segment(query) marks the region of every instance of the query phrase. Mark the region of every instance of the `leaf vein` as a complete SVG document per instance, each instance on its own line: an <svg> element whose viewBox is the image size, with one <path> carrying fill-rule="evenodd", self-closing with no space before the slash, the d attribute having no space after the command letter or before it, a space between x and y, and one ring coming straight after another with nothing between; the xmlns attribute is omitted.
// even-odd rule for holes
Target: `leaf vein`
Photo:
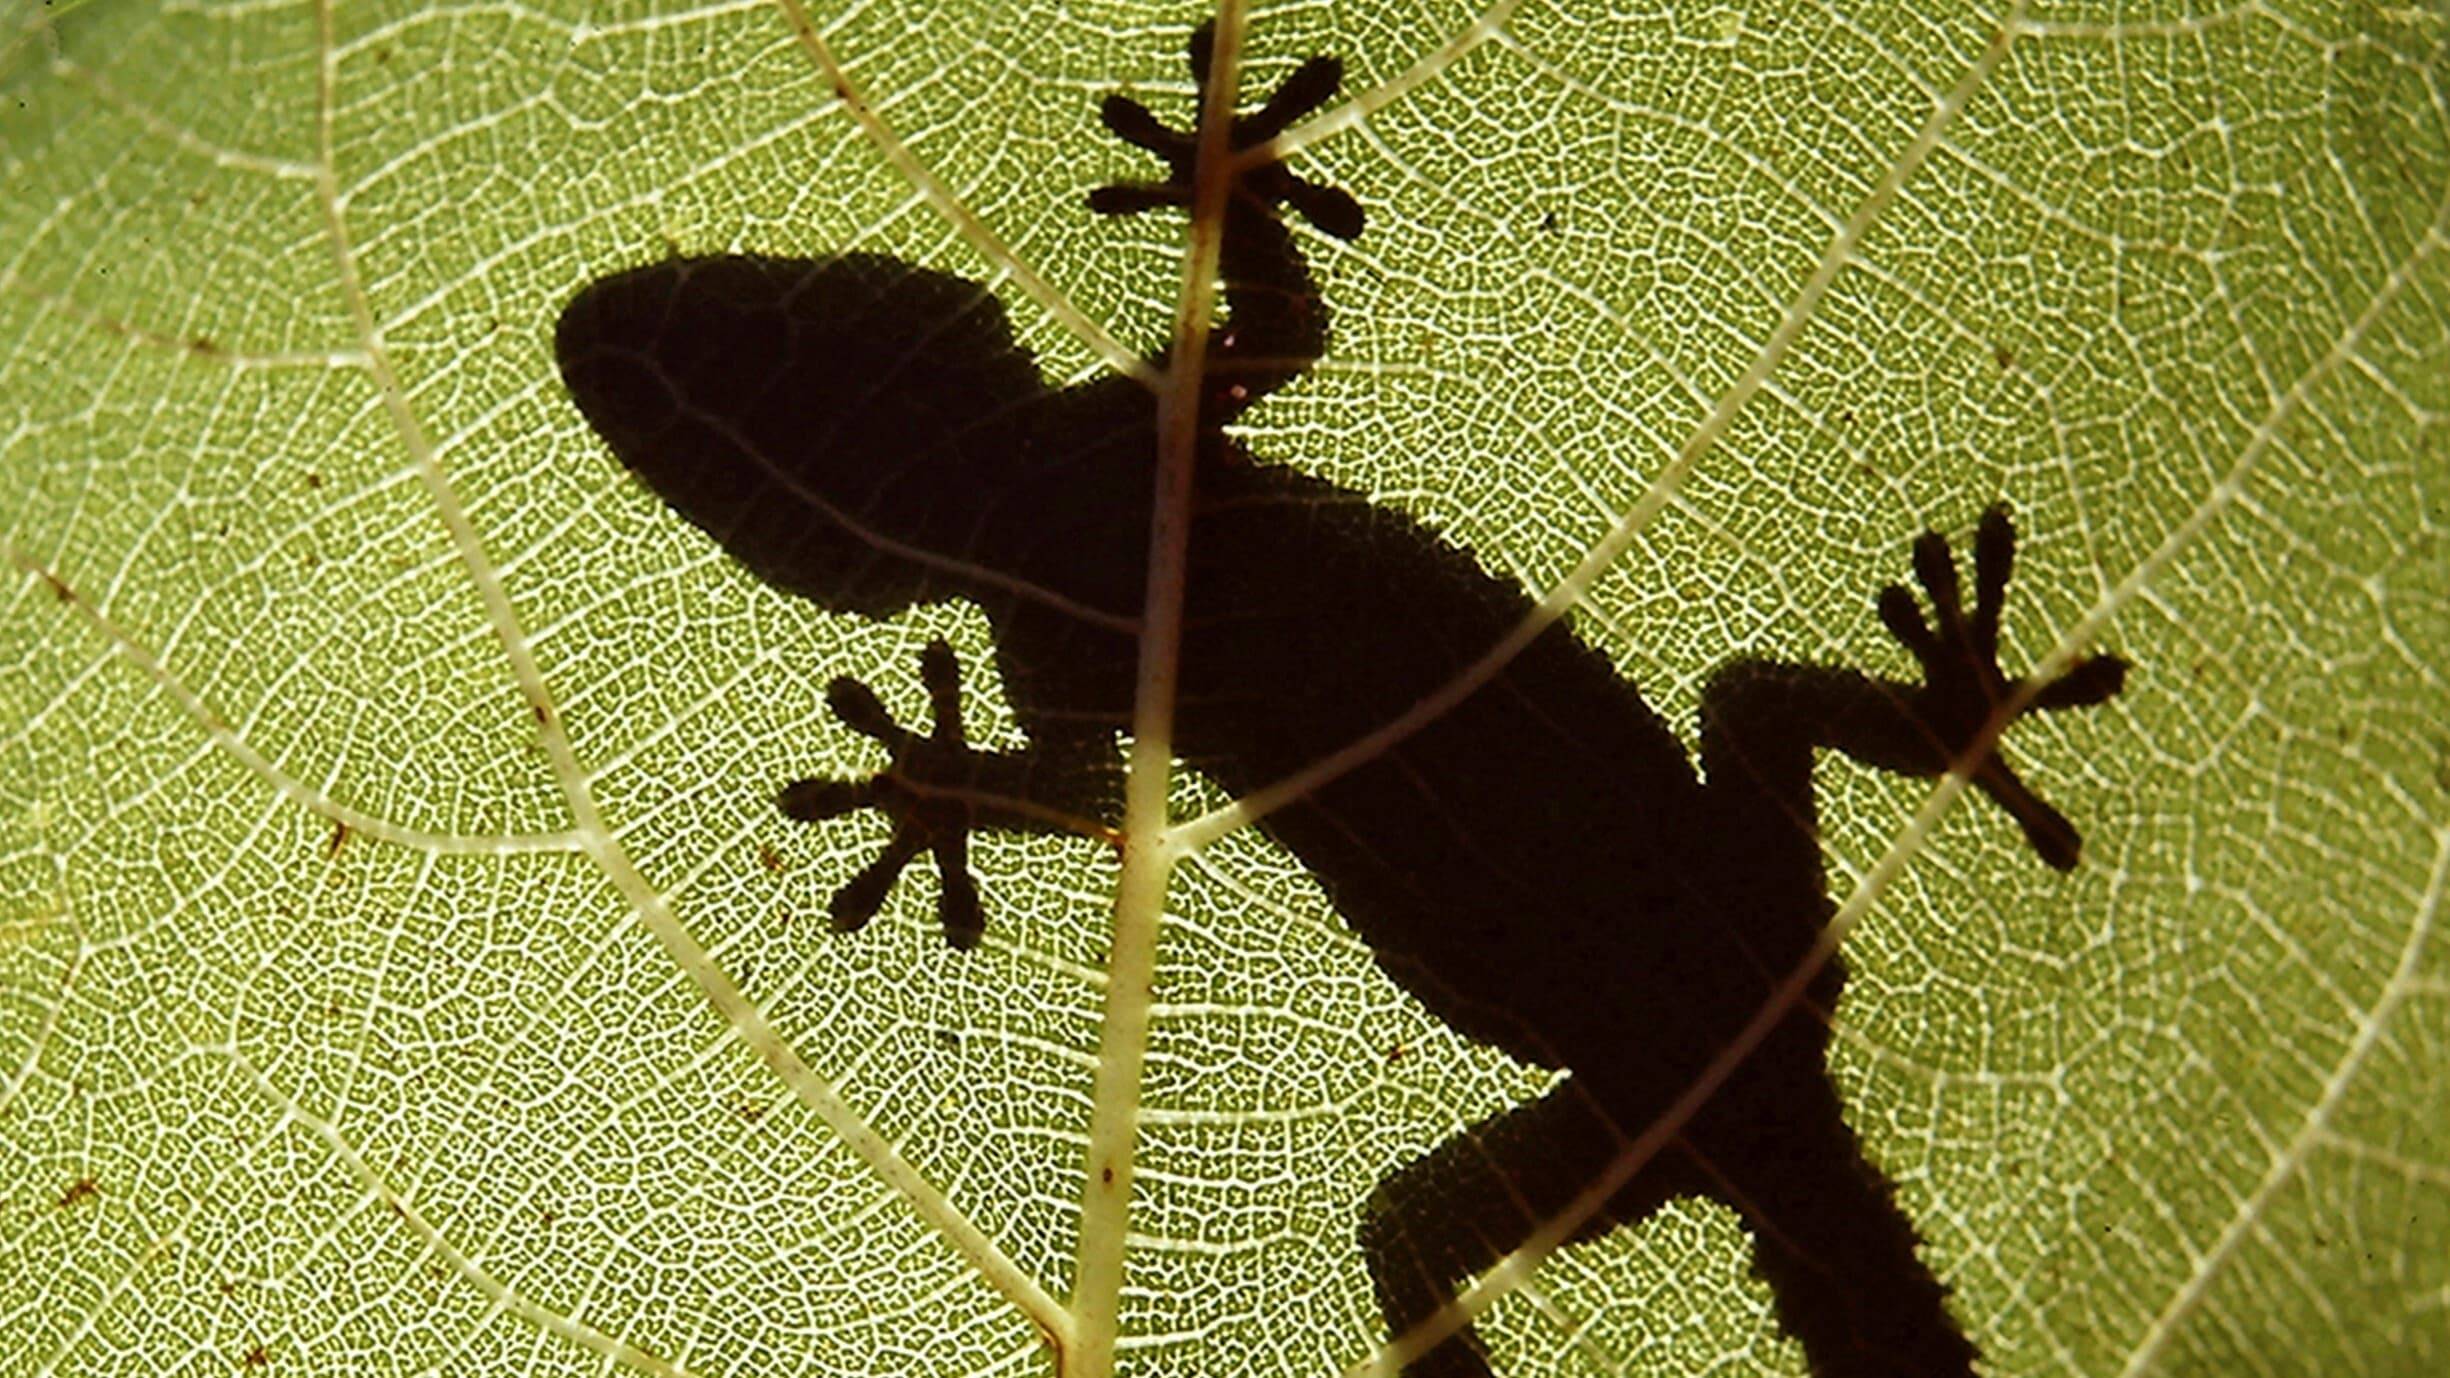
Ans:
<svg viewBox="0 0 2450 1378"><path fill-rule="evenodd" d="M510 595L396 372L368 299L345 217L333 137L339 61L334 45L333 0L316 0L319 51L317 109L318 163L314 185L341 291L362 339L383 404L479 597L489 628L506 657L514 682L536 716L541 743L571 811L576 839L677 967L736 1036L811 1110L1001 1292L1042 1328L1058 1336L1070 1328L1064 1311L932 1183L928 1182L805 1061L640 874L615 832L606 823Z"/></svg>

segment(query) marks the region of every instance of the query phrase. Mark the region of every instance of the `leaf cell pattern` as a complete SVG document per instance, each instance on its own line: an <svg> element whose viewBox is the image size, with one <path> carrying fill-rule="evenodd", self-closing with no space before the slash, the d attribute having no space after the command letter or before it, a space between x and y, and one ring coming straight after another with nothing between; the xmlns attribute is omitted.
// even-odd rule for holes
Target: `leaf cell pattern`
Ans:
<svg viewBox="0 0 2450 1378"><path fill-rule="evenodd" d="M1544 1089L1542 1076L1454 1038L1378 976L1309 880L1246 825L1257 805L1163 771L1141 814L1178 845L1153 888L1080 839L981 837L970 861L999 915L975 951L949 961L916 872L855 942L824 932L823 901L884 835L781 825L761 784L878 764L824 709L825 681L856 671L901 721L924 721L918 649L941 636L975 664L986 628L957 605L866 623L774 598L622 482L554 383L546 333L559 303L608 265L723 251L874 252L992 283L1051 376L1078 378L1137 359L1200 304L1164 225L1052 212L1116 170L1090 115L1115 90L1182 117L1181 12L1093 6L631 7L85 3L0 13L0 887L0 1372L1055 1372L1084 1373L1102 1325L1129 1373L1363 1371L1384 1346L1353 1228L1385 1168ZM2354 6L1667 9L1504 4L1272 8L1220 29L1254 91L1317 51L1345 57L1347 99L1284 137L1328 181L1366 191L1370 235L1310 255L1339 316L1336 354L1241 422L1249 445L1406 508L1502 566L1684 723L1710 666L1749 645L1880 660L1861 592L1905 537L2004 491L2033 535L2005 639L2046 667L2110 636L2156 668L2107 714L2025 728L2090 849L2074 877L2039 875L1960 794L1824 769L1824 841L1852 978L1833 1025L1841 1087L1996 1373L2435 1372L2450 1349L2442 890L2450 883L2449 568L2450 68L2438 9ZM1502 1272L1473 1297L1502 1373L1796 1372L1727 1214L1697 1209ZM1087 1206L1119 1124L1132 1148L1127 1210ZM971 683L972 740L1012 731L992 682ZM1120 1036L1143 1068L1124 1098L1099 1078ZM1110 1313L1075 1302L1106 1268ZM1117 980L1130 932L1147 976Z"/></svg>

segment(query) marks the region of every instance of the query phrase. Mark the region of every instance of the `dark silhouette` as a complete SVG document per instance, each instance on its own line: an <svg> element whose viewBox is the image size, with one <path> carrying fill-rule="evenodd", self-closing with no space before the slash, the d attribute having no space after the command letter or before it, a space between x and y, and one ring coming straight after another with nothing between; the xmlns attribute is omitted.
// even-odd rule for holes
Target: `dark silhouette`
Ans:
<svg viewBox="0 0 2450 1378"><path fill-rule="evenodd" d="M1901 586L1880 592L1879 617L1922 667L1920 684L1839 668L1738 659L1713 675L1702 702L1700 779L1673 733L1605 658L1554 623L1484 687L1425 727L1265 818L1261 826L1310 869L1393 978L1460 1032L1573 1075L1551 1095L1478 1126L1386 1179L1367 1206L1361 1235L1389 1327L1402 1333L1529 1234L1681 1093L1802 961L1830 914L1816 835L1812 753L1829 747L1886 770L1933 777L1970 750L1996 707L2021 686L1996 668L1998 621L2015 539L2002 507L1978 526L1970 613L1944 538L1927 532L1912 547L1932 621ZM830 607L881 617L926 600L969 599L991 618L1004 689L1031 743L1023 752L976 753L962 740L953 653L938 644L922 662L936 711L929 736L901 729L857 680L836 679L828 698L842 721L890 748L891 768L868 781L800 780L780 792L784 812L811 822L874 806L896 824L887 851L834 897L837 927L865 923L909 860L930 849L944 878L941 922L955 947L975 943L984 919L964 858L971 828L1050 830L1119 810L1116 734L1130 719L1155 453L1153 396L1128 378L1050 390L984 288L879 256L717 257L658 263L591 284L562 315L555 343L563 376L588 418L629 468L767 582ZM1253 400L1305 371L1325 348L1327 317L1279 205L1343 239L1361 233L1358 206L1271 163L1241 173L1226 212L1220 271L1228 315L1211 337L1197 454L1176 732L1180 757L1236 795L1276 781L1390 721L1478 658L1532 610L1525 593L1404 513L1251 455L1221 428ZM1716 1197L1743 1213L1780 1316L1820 1375L1966 1375L1973 1358L1880 1171L1863 1158L1823 1067L1828 1025L1844 976L1832 962L1769 1039L1583 1232L1592 1238L1681 1194ZM1169 163L1166 181L1098 189L1092 208L1115 215L1189 200L1194 149L1133 101L1112 97L1106 126ZM2075 864L2076 830L2022 787L1994 749L1973 774L2052 867ZM1341 68L1315 57L1233 132L1234 148L1254 147L1333 95ZM2094 705L2118 691L2124 664L2103 655L2038 688L2037 709ZM1413 1373L1487 1374L1479 1342L1466 1330L1414 1364ZM1206 87L1206 29L1191 56Z"/></svg>

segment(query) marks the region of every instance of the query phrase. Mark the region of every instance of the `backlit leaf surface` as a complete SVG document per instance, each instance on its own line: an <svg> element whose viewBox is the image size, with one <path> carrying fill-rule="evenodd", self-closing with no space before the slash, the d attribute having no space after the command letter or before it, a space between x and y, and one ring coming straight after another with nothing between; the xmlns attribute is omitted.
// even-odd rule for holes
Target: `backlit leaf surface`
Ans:
<svg viewBox="0 0 2450 1378"><path fill-rule="evenodd" d="M1150 1001L1110 989L1117 859L1085 840L982 836L972 854L992 915L978 952L946 952L920 876L859 936L826 932L825 898L882 840L871 820L801 828L772 810L778 781L878 764L824 709L826 679L855 672L918 718L917 648L941 634L983 664L986 624L957 605L879 623L827 616L760 585L623 475L553 373L553 318L591 278L673 254L879 252L993 283L1051 377L1077 380L1165 340L1181 275L1181 220L1089 217L1084 188L1146 171L1090 117L1116 88L1187 119L1183 7L878 3L788 8L93 2L0 15L0 1373L1046 1374L1078 1336L1077 1261L1120 1243L1119 1370L1137 1374L1333 1374L1384 1343L1354 1230L1380 1176L1546 1081L1448 1033L1381 975L1297 864L1245 829L1196 850L1165 889ZM1854 977L1836 1021L1839 1084L1997 1374L2436 1374L2450 1357L2450 988L2440 902L2450 875L2450 19L2439 6L1617 7L1526 3L1273 6L1249 22L1247 92L1322 50L1346 59L1351 102L1301 134L1303 169L1355 190L1371 219L1356 245L1304 239L1335 320L1328 361L1248 418L1248 446L1410 509L1568 613L1684 729L1708 669L1742 651L1904 669L1869 610L1913 534L2011 498L2025 535L2010 660L2115 646L2138 670L2111 708L2018 726L2027 771L2087 832L2085 864L2050 874L1982 802L1826 762L1820 804ZM1506 1374L1795 1373L1733 1214L1693 1206L1550 1259L1482 1322ZM1137 1118L1130 1219L1082 1212L1091 1144ZM1116 1001L1147 1018L1145 1077L1124 1099L1092 1089ZM975 674L974 731L1013 735L990 674ZM1230 804L1188 776L1171 782L1178 818Z"/></svg>

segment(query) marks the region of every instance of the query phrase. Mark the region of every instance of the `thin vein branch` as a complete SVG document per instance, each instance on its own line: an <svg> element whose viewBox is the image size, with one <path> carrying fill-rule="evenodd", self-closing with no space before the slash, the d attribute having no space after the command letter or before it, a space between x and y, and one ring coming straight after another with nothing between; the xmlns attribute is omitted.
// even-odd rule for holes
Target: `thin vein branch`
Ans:
<svg viewBox="0 0 2450 1378"><path fill-rule="evenodd" d="M1447 42L1423 55L1404 71L1382 83L1356 93L1334 107L1262 143L1235 151L1231 162L1237 171L1288 159L1294 152L1315 146L1341 132L1357 126L1369 116L1399 100L1440 75L1484 43L1500 35L1521 0L1497 0Z"/></svg>
<svg viewBox="0 0 2450 1378"><path fill-rule="evenodd" d="M644 879L600 810L515 607L398 376L367 297L342 209L333 139L337 59L333 51L332 0L316 0L320 48L317 193L342 293L360 334L381 399L472 583L514 680L539 726L538 738L570 808L577 840L680 972L706 999L734 1036L773 1071L803 1104L897 1192L995 1287L1050 1336L1067 1336L1072 1322L1061 1306L866 1122L799 1054Z"/></svg>
<svg viewBox="0 0 2450 1378"><path fill-rule="evenodd" d="M2335 343L2276 399L2234 462L2202 502L2071 628L2057 647L2028 673L2039 683L2070 664L2079 650L2105 629L2112 617L2244 494L2248 478L2317 385L2352 360L2385 313L2414 282L2419 269L2438 250L2450 246L2450 188L2444 188L2424 237L2393 271Z"/></svg>
<svg viewBox="0 0 2450 1378"><path fill-rule="evenodd" d="M180 1193L182 1204L170 1228L157 1234L103 1286L97 1289L78 1317L47 1355L30 1369L34 1378L52 1378L99 1328L105 1318L135 1286L147 1267L184 1245L196 1220L209 1205L225 1200L223 1185L245 1162L252 1161L281 1129L277 1122L240 1147L242 1152L226 1155L200 1190Z"/></svg>
<svg viewBox="0 0 2450 1378"><path fill-rule="evenodd" d="M2393 973L2372 1006L2358 1022L2356 1034L2286 1149L2275 1155L2264 1176L2209 1249L2197 1255L2189 1276L2149 1325L2122 1371L2122 1378L2147 1374L2189 1314L2201 1307L2213 1281L2263 1215L2270 1201L2310 1156L2390 1018L2414 990L2420 963L2450 870L2450 828L2436 828L2438 855ZM2342 366L2414 278L2415 271L2450 234L2450 190L2446 190L2423 242L2398 267L2341 339L2281 397L2213 495L2079 622L2059 650L2081 643L2239 496L2254 465L2316 383ZM2047 662L2036 674L2049 674Z"/></svg>
<svg viewBox="0 0 2450 1378"><path fill-rule="evenodd" d="M57 926L68 928L77 941L49 998L38 1001L43 1014L13 1075L0 1075L0 1124L5 1124L14 1102L33 1082L56 1033L62 1011L68 1004L84 966L94 949L63 890L57 917L0 923L0 948L27 941L35 928Z"/></svg>
<svg viewBox="0 0 2450 1378"><path fill-rule="evenodd" d="M102 636L114 653L152 681L217 747L286 800L358 836L422 852L468 855L503 855L581 850L575 832L485 835L436 832L376 816L336 800L324 791L308 785L265 757L179 677L170 671L145 644L132 636L64 580L0 536L0 558L40 580L63 608Z"/></svg>
<svg viewBox="0 0 2450 1378"><path fill-rule="evenodd" d="M141 325L94 310L66 295L37 287L10 273L0 271L0 289L100 333L119 337L148 348L169 352L186 359L240 371L298 368L344 369L365 367L367 362L362 354L353 350L252 351L233 349L207 335L193 333L183 336Z"/></svg>
<svg viewBox="0 0 2450 1378"><path fill-rule="evenodd" d="M1969 781L1961 766L1986 757L2002 732L2148 582L2236 501L2252 471L2311 389L2346 363L2434 252L2450 242L2450 189L2446 189L2431 227L2337 342L2280 397L2236 460L2182 523L2043 655L1953 769L1929 794L1908 824L1842 903L1813 948L1746 1027L1672 1106L1629 1142L1603 1174L1523 1244L1440 1312L1346 1370L1348 1378L1391 1375L1475 1319L1534 1272L1662 1149L1800 999L1812 980L1963 793ZM2389 1014L2418 989L2417 969L2450 868L2450 829L2436 829L2441 851L2395 971L2290 1150L2274 1161L2295 1167L2328 1123L2331 1105L2342 1095ZM2143 1343L2122 1378L2138 1378L2175 1320L2198 1304L2216 1266L2207 1255ZM2285 1180L2268 1173L2263 1186L2240 1212L2221 1242L2231 1249L2260 1216L2260 1205Z"/></svg>
<svg viewBox="0 0 2450 1378"><path fill-rule="evenodd" d="M2019 26L2023 33L2039 39L2150 40L2197 37L2218 29L2235 26L2249 19L2276 19L2268 7L2260 3L2239 5L2165 20L2121 20L2102 22L2043 20L2027 20Z"/></svg>
<svg viewBox="0 0 2450 1378"><path fill-rule="evenodd" d="M1726 391L1669 463L1611 529L1515 628L1455 678L1388 723L1301 770L1176 827L1174 842L1184 850L1197 850L1300 799L1425 727L1500 674L1513 658L1578 603L1669 502L1686 477L1731 428L1746 403L1763 388L1795 340L1812 321L1834 280L1852 261L1864 238L1939 144L1943 134L2007 54L2026 2L2016 0L1977 60L1941 101L1886 173L1826 245L1812 275L1740 377Z"/></svg>
<svg viewBox="0 0 2450 1378"><path fill-rule="evenodd" d="M777 0L790 29L822 73L834 94L856 120L880 153L958 233L1028 296L1115 370L1157 391L1164 383L1159 373L1038 274L923 163L859 91L799 0Z"/></svg>
<svg viewBox="0 0 2450 1378"><path fill-rule="evenodd" d="M219 1050L229 1057L258 1092L279 1111L272 1133L286 1124L297 1124L317 1138L372 1200L378 1201L420 1244L493 1306L535 1327L629 1369L663 1378L686 1378L692 1371L682 1361L667 1358L594 1327L572 1315L535 1301L507 1285L450 1240L409 1199L366 1160L336 1125L315 1115L265 1077L252 1061L236 1050Z"/></svg>
<svg viewBox="0 0 2450 1378"><path fill-rule="evenodd" d="M2394 1016L2412 992L2446 884L2450 886L2450 827L2436 829L2437 849L2431 876L2407 933L2396 965L2371 1008L2359 1020L2349 1046L2324 1080L2321 1091L2288 1144L2272 1157L2260 1182L2238 1206L2212 1245L2196 1254L2188 1277L2151 1322L2121 1371L2122 1378L2140 1378L2151 1371L2186 1319L2203 1306L2213 1283L2263 1219L2273 1198L2290 1182L2329 1135L2329 1124Z"/></svg>
<svg viewBox="0 0 2450 1378"><path fill-rule="evenodd" d="M99 74L66 57L54 56L49 65L53 77L84 86L105 104L112 107L166 143L225 168L259 174L276 179L306 181L315 177L315 165L214 144L175 124L126 95Z"/></svg>

